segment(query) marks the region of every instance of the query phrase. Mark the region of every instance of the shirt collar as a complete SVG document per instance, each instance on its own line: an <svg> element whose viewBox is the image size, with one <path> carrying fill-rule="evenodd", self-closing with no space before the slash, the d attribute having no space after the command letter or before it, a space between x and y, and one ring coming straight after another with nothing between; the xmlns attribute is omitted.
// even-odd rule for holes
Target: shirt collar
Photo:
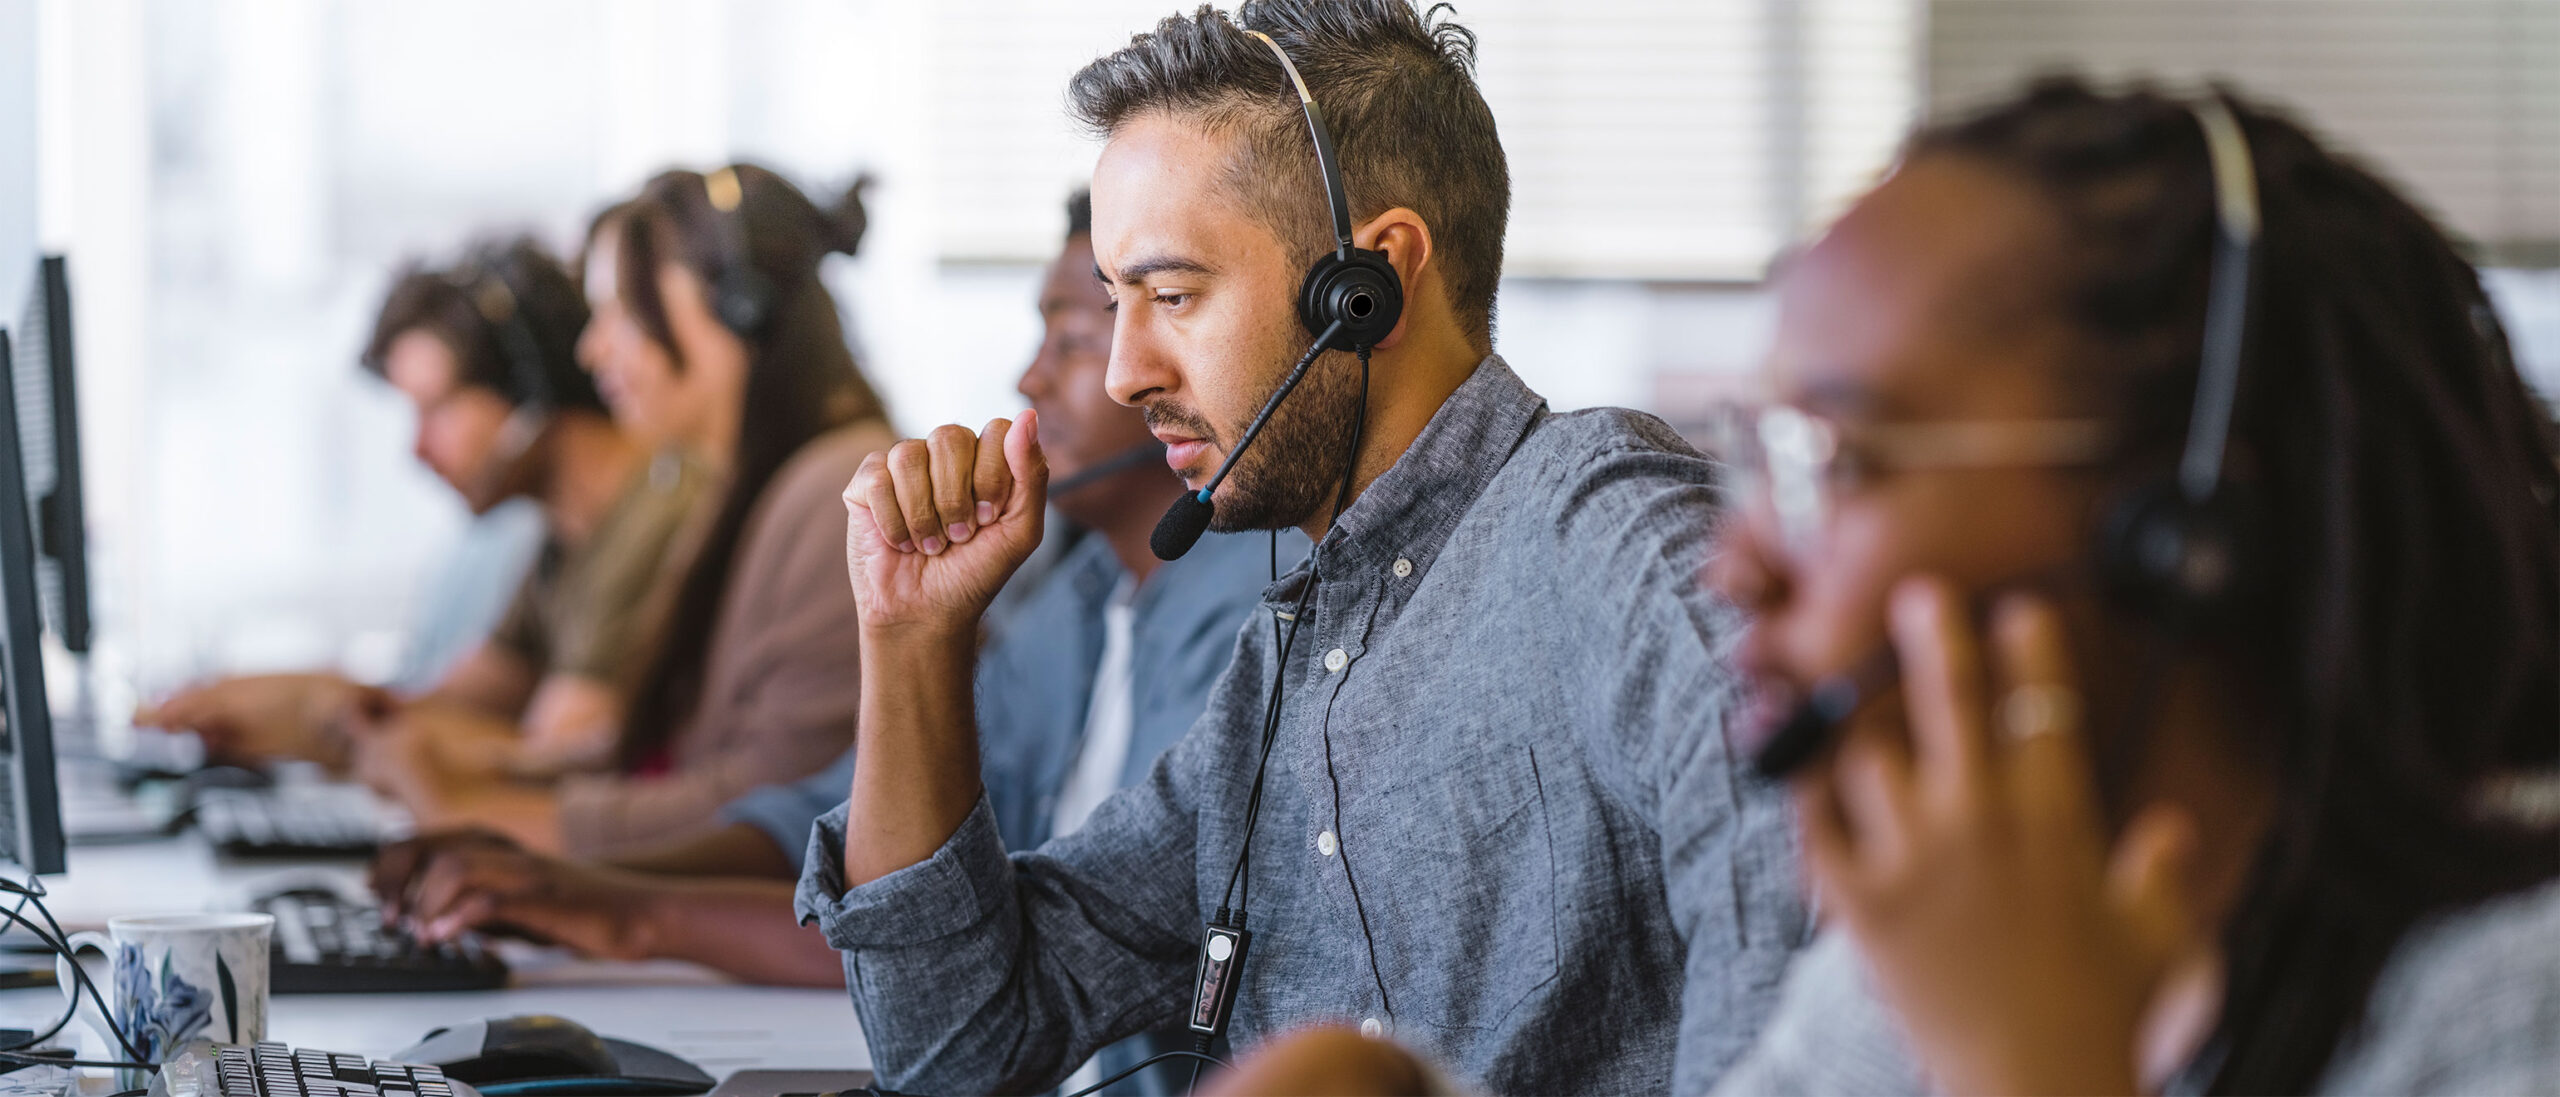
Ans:
<svg viewBox="0 0 2560 1097"><path fill-rule="evenodd" d="M1499 355L1488 355L1441 406L1397 462L1368 486L1329 531L1311 559L1321 559L1329 569L1358 571L1403 559L1424 567L1546 409L1546 401L1527 387ZM1272 586L1265 599L1275 602L1293 601L1303 565Z"/></svg>

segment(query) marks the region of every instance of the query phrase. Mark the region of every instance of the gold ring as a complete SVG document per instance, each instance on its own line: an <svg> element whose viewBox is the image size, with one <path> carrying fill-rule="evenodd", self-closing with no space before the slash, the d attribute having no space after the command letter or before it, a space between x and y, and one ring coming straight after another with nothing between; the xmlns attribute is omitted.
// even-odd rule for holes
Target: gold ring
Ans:
<svg viewBox="0 0 2560 1097"><path fill-rule="evenodd" d="M2022 742L2039 736L2077 729L2081 713L2080 693L2070 687L2051 684L2031 684L2012 689L2000 702L1997 723L2011 742Z"/></svg>

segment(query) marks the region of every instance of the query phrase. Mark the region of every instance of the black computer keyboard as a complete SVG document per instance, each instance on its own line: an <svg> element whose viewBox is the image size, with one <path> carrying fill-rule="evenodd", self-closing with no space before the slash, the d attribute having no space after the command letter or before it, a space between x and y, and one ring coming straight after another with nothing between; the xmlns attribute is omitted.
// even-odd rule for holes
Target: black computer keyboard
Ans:
<svg viewBox="0 0 2560 1097"><path fill-rule="evenodd" d="M468 934L456 941L430 947L419 943L405 931L382 925L379 908L319 887L282 891L253 901L252 909L276 916L272 940L270 983L273 993L398 993L495 989L506 984L509 969L478 937Z"/></svg>
<svg viewBox="0 0 2560 1097"><path fill-rule="evenodd" d="M193 794L192 809L195 825L224 854L241 858L371 856L387 836L384 818L370 793L360 787L332 785L288 785L259 789L205 788Z"/></svg>
<svg viewBox="0 0 2560 1097"><path fill-rule="evenodd" d="M294 1049L278 1042L262 1042L251 1046L214 1044L198 1040L181 1048L154 1076L148 1090L151 1097L479 1097L477 1089L448 1078L437 1067L368 1060L360 1056Z"/></svg>

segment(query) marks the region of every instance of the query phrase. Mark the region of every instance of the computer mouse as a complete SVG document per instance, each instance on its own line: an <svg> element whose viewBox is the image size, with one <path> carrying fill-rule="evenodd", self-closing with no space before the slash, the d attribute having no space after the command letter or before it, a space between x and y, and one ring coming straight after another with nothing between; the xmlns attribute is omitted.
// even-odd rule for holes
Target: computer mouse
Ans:
<svg viewBox="0 0 2560 1097"><path fill-rule="evenodd" d="M715 1081L691 1063L673 1055L629 1041L601 1037L576 1022L550 1015L526 1015L470 1022L430 1031L420 1043L390 1058L396 1061L439 1066L453 1079L471 1084L487 1097L531 1097L554 1094L601 1094L628 1097L670 1097L707 1092Z"/></svg>
<svg viewBox="0 0 2560 1097"><path fill-rule="evenodd" d="M611 1077L617 1073L617 1061L603 1040L583 1025L552 1015L526 1015L469 1022L430 1031L419 1044L390 1058L400 1061L441 1067L450 1077L477 1085L535 1079L582 1077Z"/></svg>

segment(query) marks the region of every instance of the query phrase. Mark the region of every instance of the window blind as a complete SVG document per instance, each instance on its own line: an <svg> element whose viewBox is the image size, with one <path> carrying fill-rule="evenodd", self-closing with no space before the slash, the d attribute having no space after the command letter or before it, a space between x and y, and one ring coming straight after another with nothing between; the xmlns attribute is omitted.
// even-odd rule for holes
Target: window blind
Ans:
<svg viewBox="0 0 2560 1097"><path fill-rule="evenodd" d="M1723 280L1758 278L1773 251L1875 177L1913 113L1917 99L1916 0L1462 0L1454 17L1479 35L1479 82L1499 124L1515 184L1506 266L1512 275ZM1037 261L1053 247L1059 198L1086 175L1098 148L1066 120L1063 88L1077 69L1183 5L1167 0L982 0L938 11L928 43L937 239L944 260Z"/></svg>
<svg viewBox="0 0 2560 1097"><path fill-rule="evenodd" d="M2472 241L2484 263L2560 265L2560 0L2144 0L2111 4L2067 0L1936 0L1930 5L1927 38L1928 98L1934 110L1956 109L2011 90L2028 75L2069 65L2103 80L2146 74L2189 85L2220 78L2290 108L2329 140L2405 186L2449 228Z"/></svg>

